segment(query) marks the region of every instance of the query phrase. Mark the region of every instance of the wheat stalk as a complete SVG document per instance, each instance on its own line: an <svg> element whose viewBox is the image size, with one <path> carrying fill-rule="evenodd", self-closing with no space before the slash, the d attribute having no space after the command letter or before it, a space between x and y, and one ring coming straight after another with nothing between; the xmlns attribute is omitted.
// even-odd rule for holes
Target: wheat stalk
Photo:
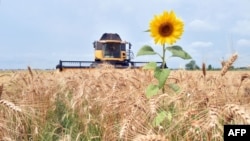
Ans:
<svg viewBox="0 0 250 141"><path fill-rule="evenodd" d="M132 140L135 141L168 141L165 136L161 135L138 135Z"/></svg>
<svg viewBox="0 0 250 141"><path fill-rule="evenodd" d="M4 141L12 141L15 140L9 137L2 137L1 140Z"/></svg>

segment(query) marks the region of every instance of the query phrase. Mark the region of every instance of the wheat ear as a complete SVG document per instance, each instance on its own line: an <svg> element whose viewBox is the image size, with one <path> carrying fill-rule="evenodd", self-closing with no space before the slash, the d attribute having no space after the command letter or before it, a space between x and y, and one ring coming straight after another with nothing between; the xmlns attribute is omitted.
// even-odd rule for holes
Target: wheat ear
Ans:
<svg viewBox="0 0 250 141"><path fill-rule="evenodd" d="M124 135L125 137L128 131L128 127L129 128L135 112L135 110L133 107L131 114L132 115L128 115L130 116L126 119L125 120L122 126L121 125L121 129L119 133L119 137L120 139L124 138Z"/></svg>
<svg viewBox="0 0 250 141"><path fill-rule="evenodd" d="M204 78L206 75L206 65L203 61L202 66L202 71Z"/></svg>
<svg viewBox="0 0 250 141"><path fill-rule="evenodd" d="M0 100L3 92L3 85L4 84L0 85Z"/></svg>
<svg viewBox="0 0 250 141"><path fill-rule="evenodd" d="M226 122L229 122L235 118L239 117L239 118L243 120L244 123L249 124L250 124L250 118L248 114L247 114L243 108L238 105L234 104L229 104L225 105L223 109L224 109L225 113L224 111L225 114Z"/></svg>
<svg viewBox="0 0 250 141"><path fill-rule="evenodd" d="M152 97L149 101L149 107L151 115L155 116L157 112L157 107L156 100L153 98Z"/></svg>
<svg viewBox="0 0 250 141"><path fill-rule="evenodd" d="M33 73L30 66L28 66L28 69L29 73L33 79Z"/></svg>
<svg viewBox="0 0 250 141"><path fill-rule="evenodd" d="M226 62L221 71L221 76L224 76L233 63L235 62L238 57L238 54L236 53L234 53L227 62Z"/></svg>
<svg viewBox="0 0 250 141"><path fill-rule="evenodd" d="M242 74L241 79L240 85L239 86L237 90L237 95L238 95L240 88L241 87L244 80L249 79L250 79L250 75L246 74Z"/></svg>
<svg viewBox="0 0 250 141"><path fill-rule="evenodd" d="M6 100L0 100L0 104L1 104L7 107L16 112L22 112L22 109L18 106L17 106L13 103Z"/></svg>

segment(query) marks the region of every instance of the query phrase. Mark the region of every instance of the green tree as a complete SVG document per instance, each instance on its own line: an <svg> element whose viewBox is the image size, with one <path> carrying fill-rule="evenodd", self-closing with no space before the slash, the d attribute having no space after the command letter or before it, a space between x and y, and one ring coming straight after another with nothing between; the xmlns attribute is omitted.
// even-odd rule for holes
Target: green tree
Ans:
<svg viewBox="0 0 250 141"><path fill-rule="evenodd" d="M208 70L212 70L213 69L211 64L208 65Z"/></svg>
<svg viewBox="0 0 250 141"><path fill-rule="evenodd" d="M200 69L200 68L196 63L194 60L192 60L187 64L185 66L187 70L191 70Z"/></svg>

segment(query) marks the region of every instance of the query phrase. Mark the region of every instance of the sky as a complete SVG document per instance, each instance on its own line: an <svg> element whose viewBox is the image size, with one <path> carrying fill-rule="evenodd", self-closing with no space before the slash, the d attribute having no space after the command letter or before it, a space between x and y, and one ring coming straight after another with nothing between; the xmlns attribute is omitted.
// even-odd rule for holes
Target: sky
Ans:
<svg viewBox="0 0 250 141"><path fill-rule="evenodd" d="M174 44L180 46L192 56L198 66L201 66L202 62L210 64L214 67L221 67L221 61L228 59L230 55L237 52L239 56L234 65L236 67L250 66L250 2L249 0L181 0L21 0L0 0L0 69L25 69L29 66L35 69L54 69L60 60L69 60L90 61L94 61L94 55L93 42L100 39L102 33L118 33L122 39L131 43L133 51L135 55L143 45L149 45L153 47L155 51L161 53L162 47L155 44L149 32L143 32L149 28L149 23L155 15L161 14L164 11L168 11L173 10L177 16L183 20L184 24L184 32L180 39ZM172 55L167 51L167 63L169 68L182 68L192 60L185 60L175 57L169 57ZM135 57L133 61L161 61L158 56Z"/></svg>

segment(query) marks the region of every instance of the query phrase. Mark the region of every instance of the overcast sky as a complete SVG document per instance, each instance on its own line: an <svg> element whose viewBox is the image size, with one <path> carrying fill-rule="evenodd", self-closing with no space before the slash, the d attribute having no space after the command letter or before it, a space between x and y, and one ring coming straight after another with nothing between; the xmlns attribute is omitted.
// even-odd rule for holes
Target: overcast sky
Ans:
<svg viewBox="0 0 250 141"><path fill-rule="evenodd" d="M237 52L239 57L234 66L238 67L250 65L250 0L152 0L0 0L0 69L22 69L27 67L45 69L53 69L58 64L59 60L83 60L90 61L94 60L93 41L98 40L103 33L107 32L120 34L121 38L132 43L132 50L136 54L140 47L146 44L152 45L156 51L161 52L161 46L155 45L148 32L142 32L149 28L149 23L155 14L160 14L165 10L174 10L177 16L181 18L185 23L184 32L180 40L175 43L179 45L190 54L199 66L204 62L215 67L220 67L220 61L229 57L232 53ZM167 63L170 68L184 67L190 60L184 60L177 58L168 58ZM140 61L161 61L157 56L149 56L145 57L136 57L135 60ZM169 52L166 56L170 56Z"/></svg>

